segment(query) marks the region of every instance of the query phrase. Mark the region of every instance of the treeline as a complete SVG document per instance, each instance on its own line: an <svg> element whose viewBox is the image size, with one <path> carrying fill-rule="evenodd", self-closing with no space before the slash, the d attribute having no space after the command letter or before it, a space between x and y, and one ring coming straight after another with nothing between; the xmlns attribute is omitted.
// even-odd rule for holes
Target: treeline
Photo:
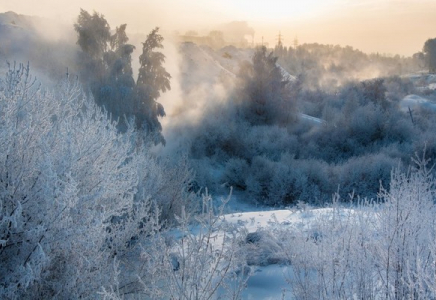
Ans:
<svg viewBox="0 0 436 300"><path fill-rule="evenodd" d="M282 67L286 69L290 74L299 75L305 77L304 88L312 90L319 89L327 90L331 91L350 81L357 80L365 80L378 77L398 76L422 70L425 66L425 61L423 56L418 53L410 57L402 57L398 55L390 56L377 53L367 54L360 51L349 46L345 47L312 43L314 44L304 44L289 48L279 45L274 48L274 55L278 57L278 61Z"/></svg>

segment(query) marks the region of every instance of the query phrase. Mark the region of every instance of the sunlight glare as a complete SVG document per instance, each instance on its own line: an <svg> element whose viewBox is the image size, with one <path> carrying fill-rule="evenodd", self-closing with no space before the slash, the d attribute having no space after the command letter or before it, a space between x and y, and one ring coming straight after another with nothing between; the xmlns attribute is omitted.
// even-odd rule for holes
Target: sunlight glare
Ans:
<svg viewBox="0 0 436 300"><path fill-rule="evenodd" d="M336 2L335 0L287 0L265 1L256 1L255 5L253 1L245 0L237 1L225 0L226 4L229 8L229 10L234 12L248 20L253 20L265 22L281 22L289 20L295 21L296 20L302 20L314 17L324 12L330 6Z"/></svg>

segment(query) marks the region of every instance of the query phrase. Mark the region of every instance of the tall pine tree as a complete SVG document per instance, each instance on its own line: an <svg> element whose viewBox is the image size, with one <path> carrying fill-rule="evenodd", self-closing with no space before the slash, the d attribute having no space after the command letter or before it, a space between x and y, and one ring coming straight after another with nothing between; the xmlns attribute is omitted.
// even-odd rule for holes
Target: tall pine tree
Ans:
<svg viewBox="0 0 436 300"><path fill-rule="evenodd" d="M158 118L166 115L163 106L156 101L160 96L161 92L163 93L171 89L170 84L171 75L164 69L163 64L165 61L165 55L155 49L162 49L163 38L158 32L160 28L157 27L151 31L143 45L142 53L139 58L140 62L140 67L136 84L137 92L136 92L138 108L141 116L138 121L142 122L142 126L147 128L148 132L155 132L154 143L166 143L161 133L162 128Z"/></svg>

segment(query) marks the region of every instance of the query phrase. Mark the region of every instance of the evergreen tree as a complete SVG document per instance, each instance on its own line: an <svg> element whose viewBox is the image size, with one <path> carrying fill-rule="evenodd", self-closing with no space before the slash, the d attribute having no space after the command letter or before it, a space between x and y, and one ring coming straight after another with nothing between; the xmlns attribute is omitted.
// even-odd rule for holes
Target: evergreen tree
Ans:
<svg viewBox="0 0 436 300"><path fill-rule="evenodd" d="M151 31L143 45L142 53L139 58L140 62L140 67L138 77L136 84L137 110L140 115L137 121L150 132L154 132L156 134L154 139L156 143L166 143L161 133L162 128L158 118L165 116L165 112L163 106L156 101L160 97L160 93L171 89L170 84L171 75L164 69L163 64L165 61L165 54L154 50L158 48L163 48L163 38L158 32L160 28L157 27Z"/></svg>
<svg viewBox="0 0 436 300"><path fill-rule="evenodd" d="M92 15L85 10L81 9L81 10L74 28L78 35L77 43L80 47L82 51L79 55L79 65L80 65L82 81L87 83L95 97L95 92L99 84L103 79L105 74L105 69L103 57L108 48L108 44L110 40L110 27L104 16L95 12Z"/></svg>
<svg viewBox="0 0 436 300"><path fill-rule="evenodd" d="M251 63L241 67L240 78L242 82L242 103L243 113L249 122L256 125L269 125L274 124L285 125L290 123L294 118L295 109L294 108L294 103L290 100L292 87L290 82L283 77L282 70L277 64L277 59L272 52L268 54L266 47L261 47L256 50Z"/></svg>
<svg viewBox="0 0 436 300"><path fill-rule="evenodd" d="M111 37L110 34L110 27L104 16L95 12L91 16L86 10L81 9L77 22L74 26L75 29L78 34L78 39L77 43L85 53L95 60L101 60L108 47L108 43Z"/></svg>
<svg viewBox="0 0 436 300"><path fill-rule="evenodd" d="M126 23L116 28L115 32L111 35L110 27L104 16L95 12L91 14L82 9L74 27L78 35L77 43L82 51L79 58L81 70L81 80L89 88L98 104L106 108L115 120L124 116L136 118L136 125L154 138L155 143L165 142L161 133L162 128L158 118L165 115L163 107L157 100L162 92L170 91L170 75L163 66L166 57L160 52L154 50L157 48L163 48L162 42L164 38L158 33L159 27L151 31L143 45L143 51L140 57L140 67L137 82L133 79L132 60L131 56L135 47L128 43L128 37L126 33ZM118 126L123 129L121 121Z"/></svg>
<svg viewBox="0 0 436 300"><path fill-rule="evenodd" d="M135 85L131 63L131 55L135 48L133 45L127 44L128 40L126 32L126 24L124 24L116 28L115 34L112 35L110 39L110 50L106 52L104 58L107 69L105 81L105 95L101 95L106 101L109 110L116 116L120 117L123 115L134 115L133 104L134 101L133 92Z"/></svg>
<svg viewBox="0 0 436 300"><path fill-rule="evenodd" d="M436 73L436 38L432 39L428 39L425 43L423 49L424 56L426 64L429 70L429 73Z"/></svg>

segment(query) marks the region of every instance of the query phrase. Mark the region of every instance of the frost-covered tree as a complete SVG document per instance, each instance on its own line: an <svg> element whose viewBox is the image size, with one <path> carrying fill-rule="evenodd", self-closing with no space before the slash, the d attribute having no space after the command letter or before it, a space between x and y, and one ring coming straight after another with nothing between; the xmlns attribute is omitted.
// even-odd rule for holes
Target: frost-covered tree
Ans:
<svg viewBox="0 0 436 300"><path fill-rule="evenodd" d="M94 95L98 88L98 83L102 81L105 74L105 69L103 56L109 48L109 42L111 37L110 32L110 27L104 16L95 12L92 15L85 10L81 9L80 13L77 19L77 23L74 24L74 28L78 35L77 43L82 51L79 55L79 65L82 70L81 75L83 77L83 81L88 83L93 91Z"/></svg>
<svg viewBox="0 0 436 300"><path fill-rule="evenodd" d="M128 39L126 32L126 23L116 28L115 33L111 34L111 30L109 25L104 16L95 12L91 15L86 11L82 9L78 17L77 22L74 27L78 35L78 39L77 43L80 47L82 51L79 56L79 63L81 71L82 82L91 89L95 99L100 106L104 106L115 118L121 117L125 115L129 116L133 115L133 89L135 84L133 78L133 74L131 64L131 55L135 47L127 43Z"/></svg>
<svg viewBox="0 0 436 300"><path fill-rule="evenodd" d="M55 92L46 91L34 84L27 67L19 66L9 70L4 80L0 80L0 150L0 162L2 166L0 173L0 296L4 299L95 298L101 287L113 285L115 276L112 261L115 256L124 265L131 241L154 232L160 221L152 209L161 207L167 216L171 216L182 205L188 205L184 184L190 178L182 170L172 177L143 147L135 143L137 133L131 125L123 134L118 132L116 125L92 99L85 96L77 82L64 81ZM165 201L181 202L169 207Z"/></svg>
<svg viewBox="0 0 436 300"><path fill-rule="evenodd" d="M130 140L133 134L133 129L123 135L117 133L116 124L108 119L105 112L94 104L93 100L84 96L77 83L65 82L57 93L46 92L33 86L28 67L11 68L2 84L0 102L2 115L0 144L2 148L0 160L3 167L0 174L1 212L1 227L0 238L2 242L0 252L2 272L0 278L1 294L6 298L24 297L41 298L54 297L69 298L90 297L101 284L109 279L106 274L107 261L111 255L108 230L111 226L110 219L132 208L138 181L135 165L139 162Z"/></svg>
<svg viewBox="0 0 436 300"><path fill-rule="evenodd" d="M158 119L158 117L166 116L163 106L157 101L161 94L171 89L170 82L171 76L162 65L165 61L165 56L163 53L155 50L163 48L163 37L159 33L159 28L156 28L151 31L146 40L143 44L142 53L139 58L140 66L136 86L137 107L139 115L138 120L142 126L145 126L149 132L155 132L155 143L166 143L161 133L162 128Z"/></svg>
<svg viewBox="0 0 436 300"><path fill-rule="evenodd" d="M151 136L156 144L165 142L161 133L162 129L158 118L165 115L163 106L157 102L160 94L170 89L170 75L163 66L165 59L164 54L155 50L162 47L163 38L158 32L158 28L153 29L143 44L142 53L139 58L140 66L138 77L135 83L132 70L131 57L135 47L128 43L128 38L126 32L126 23L116 28L113 34L108 23L103 15L97 13L91 14L82 9L74 26L78 36L77 43L82 51L79 56L79 63L81 67L81 77L84 84L89 87L97 103L108 111L114 119L123 118L123 116L136 117L136 127L142 129ZM126 127L121 122L119 127Z"/></svg>
<svg viewBox="0 0 436 300"><path fill-rule="evenodd" d="M424 57L426 65L429 69L429 73L436 73L436 38L432 38L434 39L428 39L425 43L423 49Z"/></svg>
<svg viewBox="0 0 436 300"><path fill-rule="evenodd" d="M248 121L254 125L269 125L273 124L284 125L291 123L295 120L295 105L292 98L291 88L291 84L284 78L280 68L277 64L277 57L273 56L272 52L268 54L266 47L261 47L256 49L252 59L252 64L247 63L241 66L239 77L241 81L242 89L237 96L241 106L241 113Z"/></svg>
<svg viewBox="0 0 436 300"><path fill-rule="evenodd" d="M103 102L108 111L117 117L121 117L124 115L130 116L134 115L134 89L135 83L133 77L133 72L131 64L132 60L131 56L135 48L133 45L127 43L128 39L126 32L126 24L124 24L119 27L117 27L115 32L110 39L110 49L104 55L104 60L107 70L103 85L100 87L99 96Z"/></svg>
<svg viewBox="0 0 436 300"><path fill-rule="evenodd" d="M77 43L85 53L94 59L101 59L108 48L108 43L110 40L110 27L104 16L95 12L92 15L85 10L81 9L77 22L74 26L75 29L78 34L78 39Z"/></svg>

